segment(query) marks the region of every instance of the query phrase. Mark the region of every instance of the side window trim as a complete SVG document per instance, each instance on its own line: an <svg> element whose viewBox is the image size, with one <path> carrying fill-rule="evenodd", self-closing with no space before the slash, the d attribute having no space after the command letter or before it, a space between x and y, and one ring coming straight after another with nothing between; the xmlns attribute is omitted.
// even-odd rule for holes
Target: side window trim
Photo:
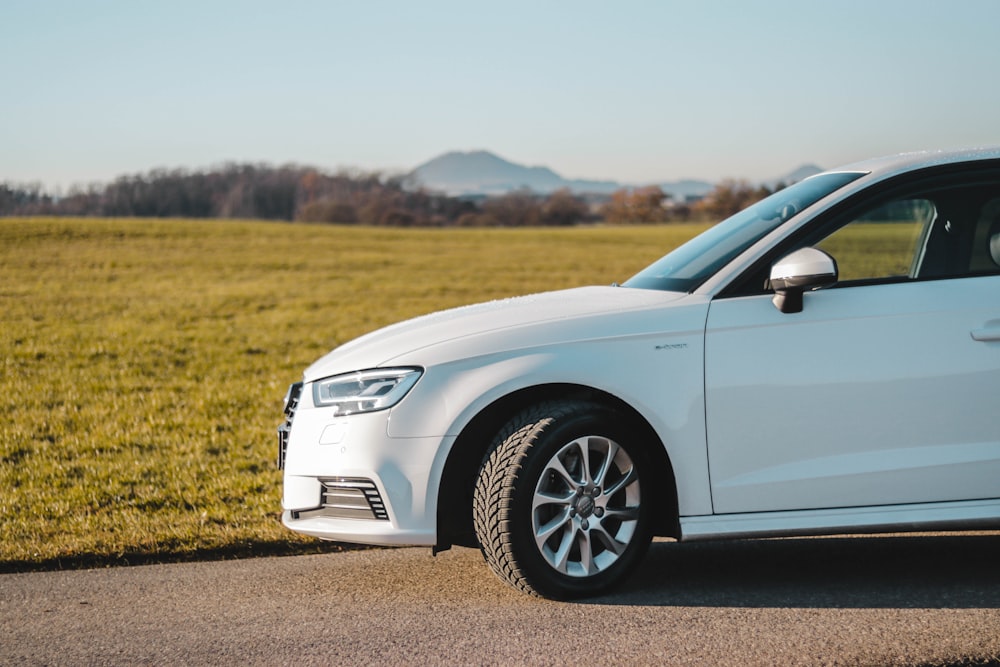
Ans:
<svg viewBox="0 0 1000 667"><path fill-rule="evenodd" d="M925 170L918 175L908 174L864 191L821 214L777 245L766 255L749 267L718 292L715 298L728 298L774 294L766 280L770 268L777 260L798 248L813 245L867 211L896 199L926 197L934 192L976 187L995 188L1000 200L1000 164L991 163L976 169L950 170L945 174L934 168ZM871 280L845 281L832 288L897 283L910 280L930 280L963 277L958 275L901 279L897 277ZM969 271L968 277L990 275L992 271Z"/></svg>

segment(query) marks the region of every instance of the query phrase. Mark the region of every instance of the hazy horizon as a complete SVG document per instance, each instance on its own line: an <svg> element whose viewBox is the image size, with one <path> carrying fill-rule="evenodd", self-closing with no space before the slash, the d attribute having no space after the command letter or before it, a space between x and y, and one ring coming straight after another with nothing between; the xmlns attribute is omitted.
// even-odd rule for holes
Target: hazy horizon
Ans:
<svg viewBox="0 0 1000 667"><path fill-rule="evenodd" d="M751 6L738 2L568 2L471 5L451 0L382 4L233 2L152 4L105 0L90 3L10 1L5 3L0 30L0 55L8 65L0 75L6 99L0 115L0 180L64 189L160 168L202 170L227 162L310 165L321 169L405 172L447 151L487 150L520 165L549 167L565 178L643 183L675 180L772 179L808 162L829 168L873 156L907 151L1000 144L1000 89L993 84L1000 46L991 33L1000 20L1000 3L984 0L949 3L845 0L835 5L778 0Z"/></svg>

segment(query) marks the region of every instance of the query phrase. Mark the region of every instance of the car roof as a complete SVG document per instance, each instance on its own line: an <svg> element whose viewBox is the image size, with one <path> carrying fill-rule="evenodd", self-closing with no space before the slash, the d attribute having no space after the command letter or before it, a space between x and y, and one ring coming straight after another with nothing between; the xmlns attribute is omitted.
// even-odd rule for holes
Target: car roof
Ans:
<svg viewBox="0 0 1000 667"><path fill-rule="evenodd" d="M924 168L969 162L1000 159L1000 147L992 146L949 150L920 151L903 153L868 159L830 170L834 172L859 172L871 174L877 180Z"/></svg>

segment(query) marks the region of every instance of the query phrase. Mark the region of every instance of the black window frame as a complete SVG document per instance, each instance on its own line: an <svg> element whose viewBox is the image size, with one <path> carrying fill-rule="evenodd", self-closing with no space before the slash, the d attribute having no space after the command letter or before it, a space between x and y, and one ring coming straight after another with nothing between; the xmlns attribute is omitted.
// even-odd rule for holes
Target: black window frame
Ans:
<svg viewBox="0 0 1000 667"><path fill-rule="evenodd" d="M929 167L905 173L872 185L822 212L783 239L764 255L732 280L716 294L715 298L732 298L773 294L768 278L773 264L796 249L814 244L855 220L865 213L896 199L913 198L928 198L928 194L945 190L995 186L1000 197L1000 160L991 159L969 163ZM914 282L1000 274L999 268L995 271L932 277L889 277L841 282L827 289L849 288L857 286ZM978 204L984 206L988 198Z"/></svg>

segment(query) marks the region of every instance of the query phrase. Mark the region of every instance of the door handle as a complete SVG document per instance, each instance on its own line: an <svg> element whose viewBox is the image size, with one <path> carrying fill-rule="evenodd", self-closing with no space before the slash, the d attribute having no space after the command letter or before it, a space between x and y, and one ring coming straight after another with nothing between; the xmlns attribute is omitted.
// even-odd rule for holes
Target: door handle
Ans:
<svg viewBox="0 0 1000 667"><path fill-rule="evenodd" d="M974 340L986 342L995 341L1000 341L1000 328L996 327L989 328L984 328L971 331L971 336Z"/></svg>

